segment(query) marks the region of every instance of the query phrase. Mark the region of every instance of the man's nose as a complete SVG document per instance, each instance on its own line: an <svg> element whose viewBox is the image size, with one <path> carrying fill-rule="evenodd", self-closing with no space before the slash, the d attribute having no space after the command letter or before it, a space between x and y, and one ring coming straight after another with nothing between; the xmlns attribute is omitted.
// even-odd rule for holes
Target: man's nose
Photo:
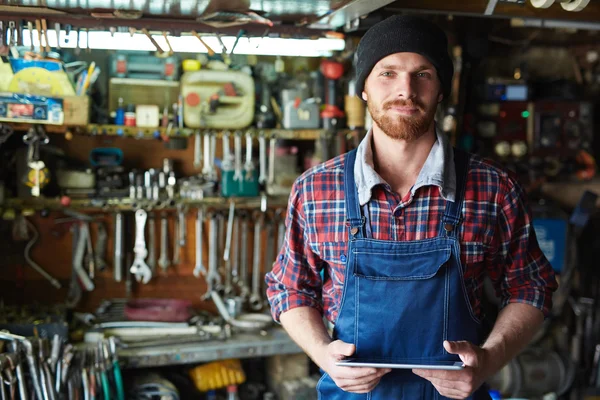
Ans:
<svg viewBox="0 0 600 400"><path fill-rule="evenodd" d="M415 87L415 83L412 75L408 73L402 73L404 74L399 74L395 80L394 85L394 89L395 93L398 98L406 99L410 99L415 97L416 93Z"/></svg>

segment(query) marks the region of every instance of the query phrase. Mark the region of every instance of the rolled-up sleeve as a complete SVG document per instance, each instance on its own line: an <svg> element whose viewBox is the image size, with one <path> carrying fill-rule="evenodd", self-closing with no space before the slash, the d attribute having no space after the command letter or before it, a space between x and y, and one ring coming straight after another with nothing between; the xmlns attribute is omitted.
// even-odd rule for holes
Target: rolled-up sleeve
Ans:
<svg viewBox="0 0 600 400"><path fill-rule="evenodd" d="M312 251L306 240L306 221L302 205L303 194L301 181L297 180L294 185L289 199L286 220L286 230L284 241L272 270L266 274L265 280L267 287L266 292L274 320L278 323L281 314L294 308L301 307L313 307L323 314L322 297L322 281L318 264L318 259Z"/></svg>
<svg viewBox="0 0 600 400"><path fill-rule="evenodd" d="M495 250L488 266L488 273L495 285L496 293L501 299L501 308L510 303L525 303L533 306L541 310L545 317L549 317L552 306L552 294L558 287L552 267L540 248L534 230L531 212L526 202L525 194L518 182L509 178L505 190L501 191L502 195L495 236L493 241Z"/></svg>

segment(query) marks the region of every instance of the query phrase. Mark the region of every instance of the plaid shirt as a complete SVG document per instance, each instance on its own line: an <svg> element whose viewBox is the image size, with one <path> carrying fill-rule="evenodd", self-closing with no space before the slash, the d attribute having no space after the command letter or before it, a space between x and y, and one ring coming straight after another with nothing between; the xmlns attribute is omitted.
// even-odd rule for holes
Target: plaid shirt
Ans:
<svg viewBox="0 0 600 400"><path fill-rule="evenodd" d="M463 220L459 228L462 269L470 302L476 315L482 317L483 282L486 275L490 277L503 306L513 302L527 303L539 309L547 316L552 305L552 293L557 286L552 268L539 247L532 224L532 216L526 205L523 190L511 174L486 160L473 156L470 163L463 206ZM271 271L266 275L267 293L274 319L278 322L280 314L296 307L310 306L323 312L329 321L335 322L339 311L343 289L348 236L343 178L346 155L341 155L307 171L295 181L289 200L286 222L285 242ZM368 203L373 239L393 241L423 240L438 235L440 221L445 209L446 200L455 200L456 182L452 148L447 138L440 133L411 191L402 200L374 170L370 131L359 146L355 166L355 179L361 206Z"/></svg>

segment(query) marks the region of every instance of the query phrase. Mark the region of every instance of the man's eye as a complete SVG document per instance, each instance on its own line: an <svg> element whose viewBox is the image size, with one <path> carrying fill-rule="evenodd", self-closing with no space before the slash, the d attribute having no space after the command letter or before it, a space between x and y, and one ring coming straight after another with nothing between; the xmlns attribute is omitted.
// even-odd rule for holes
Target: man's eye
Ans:
<svg viewBox="0 0 600 400"><path fill-rule="evenodd" d="M393 76L393 72L387 71L385 71L381 73L381 76L389 77Z"/></svg>
<svg viewBox="0 0 600 400"><path fill-rule="evenodd" d="M419 72L421 73L417 73L417 77L423 78L427 78L431 75L427 72Z"/></svg>

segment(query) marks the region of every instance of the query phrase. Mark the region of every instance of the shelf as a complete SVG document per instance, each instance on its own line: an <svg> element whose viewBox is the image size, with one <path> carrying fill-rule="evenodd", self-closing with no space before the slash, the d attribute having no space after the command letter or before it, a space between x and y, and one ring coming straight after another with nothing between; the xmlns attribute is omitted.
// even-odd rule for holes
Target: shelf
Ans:
<svg viewBox="0 0 600 400"><path fill-rule="evenodd" d="M143 139L158 139L166 134L167 128L149 128L133 127L114 125L106 125L90 124L86 126L43 125L47 133L64 134L68 132L79 135L104 136L116 136ZM219 139L225 131L232 134L237 131L246 132L249 130L256 136L263 133L268 139L272 138L292 140L315 140L324 137L330 137L335 133L330 131L322 129L267 129L261 130L251 127L237 130L205 129L199 129L183 128L185 129L172 128L169 137L185 137L192 136L198 132L214 132ZM27 131L31 126L31 124L16 123L4 122L0 121L0 123L9 124L16 131ZM343 129L336 132L352 132L349 130Z"/></svg>
<svg viewBox="0 0 600 400"><path fill-rule="evenodd" d="M274 197L266 196L264 197L231 198L217 197L208 197L202 200L196 200L180 199L176 200L171 203L165 202L158 204L147 200L133 201L127 198L121 199L73 199L70 205L66 207L61 204L60 199L56 198L18 199L17 198L7 199L2 203L0 203L0 208L7 209L21 209L40 210L44 209L53 210L67 209L90 210L99 210L106 211L115 210L129 211L141 208L148 210L175 210L177 205L182 205L192 208L202 206L209 208L227 209L232 200L235 204L237 209L260 209L262 205L264 208L283 207L287 206L288 196L278 196Z"/></svg>
<svg viewBox="0 0 600 400"><path fill-rule="evenodd" d="M216 340L206 341L200 341L196 343L184 344L137 349L120 349L118 353L119 359L125 368L138 368L199 363L234 358L243 358L266 357L275 355L303 353L300 347L295 344L284 330L280 328L273 328L264 335L243 333L237 333L230 339L223 341Z"/></svg>

